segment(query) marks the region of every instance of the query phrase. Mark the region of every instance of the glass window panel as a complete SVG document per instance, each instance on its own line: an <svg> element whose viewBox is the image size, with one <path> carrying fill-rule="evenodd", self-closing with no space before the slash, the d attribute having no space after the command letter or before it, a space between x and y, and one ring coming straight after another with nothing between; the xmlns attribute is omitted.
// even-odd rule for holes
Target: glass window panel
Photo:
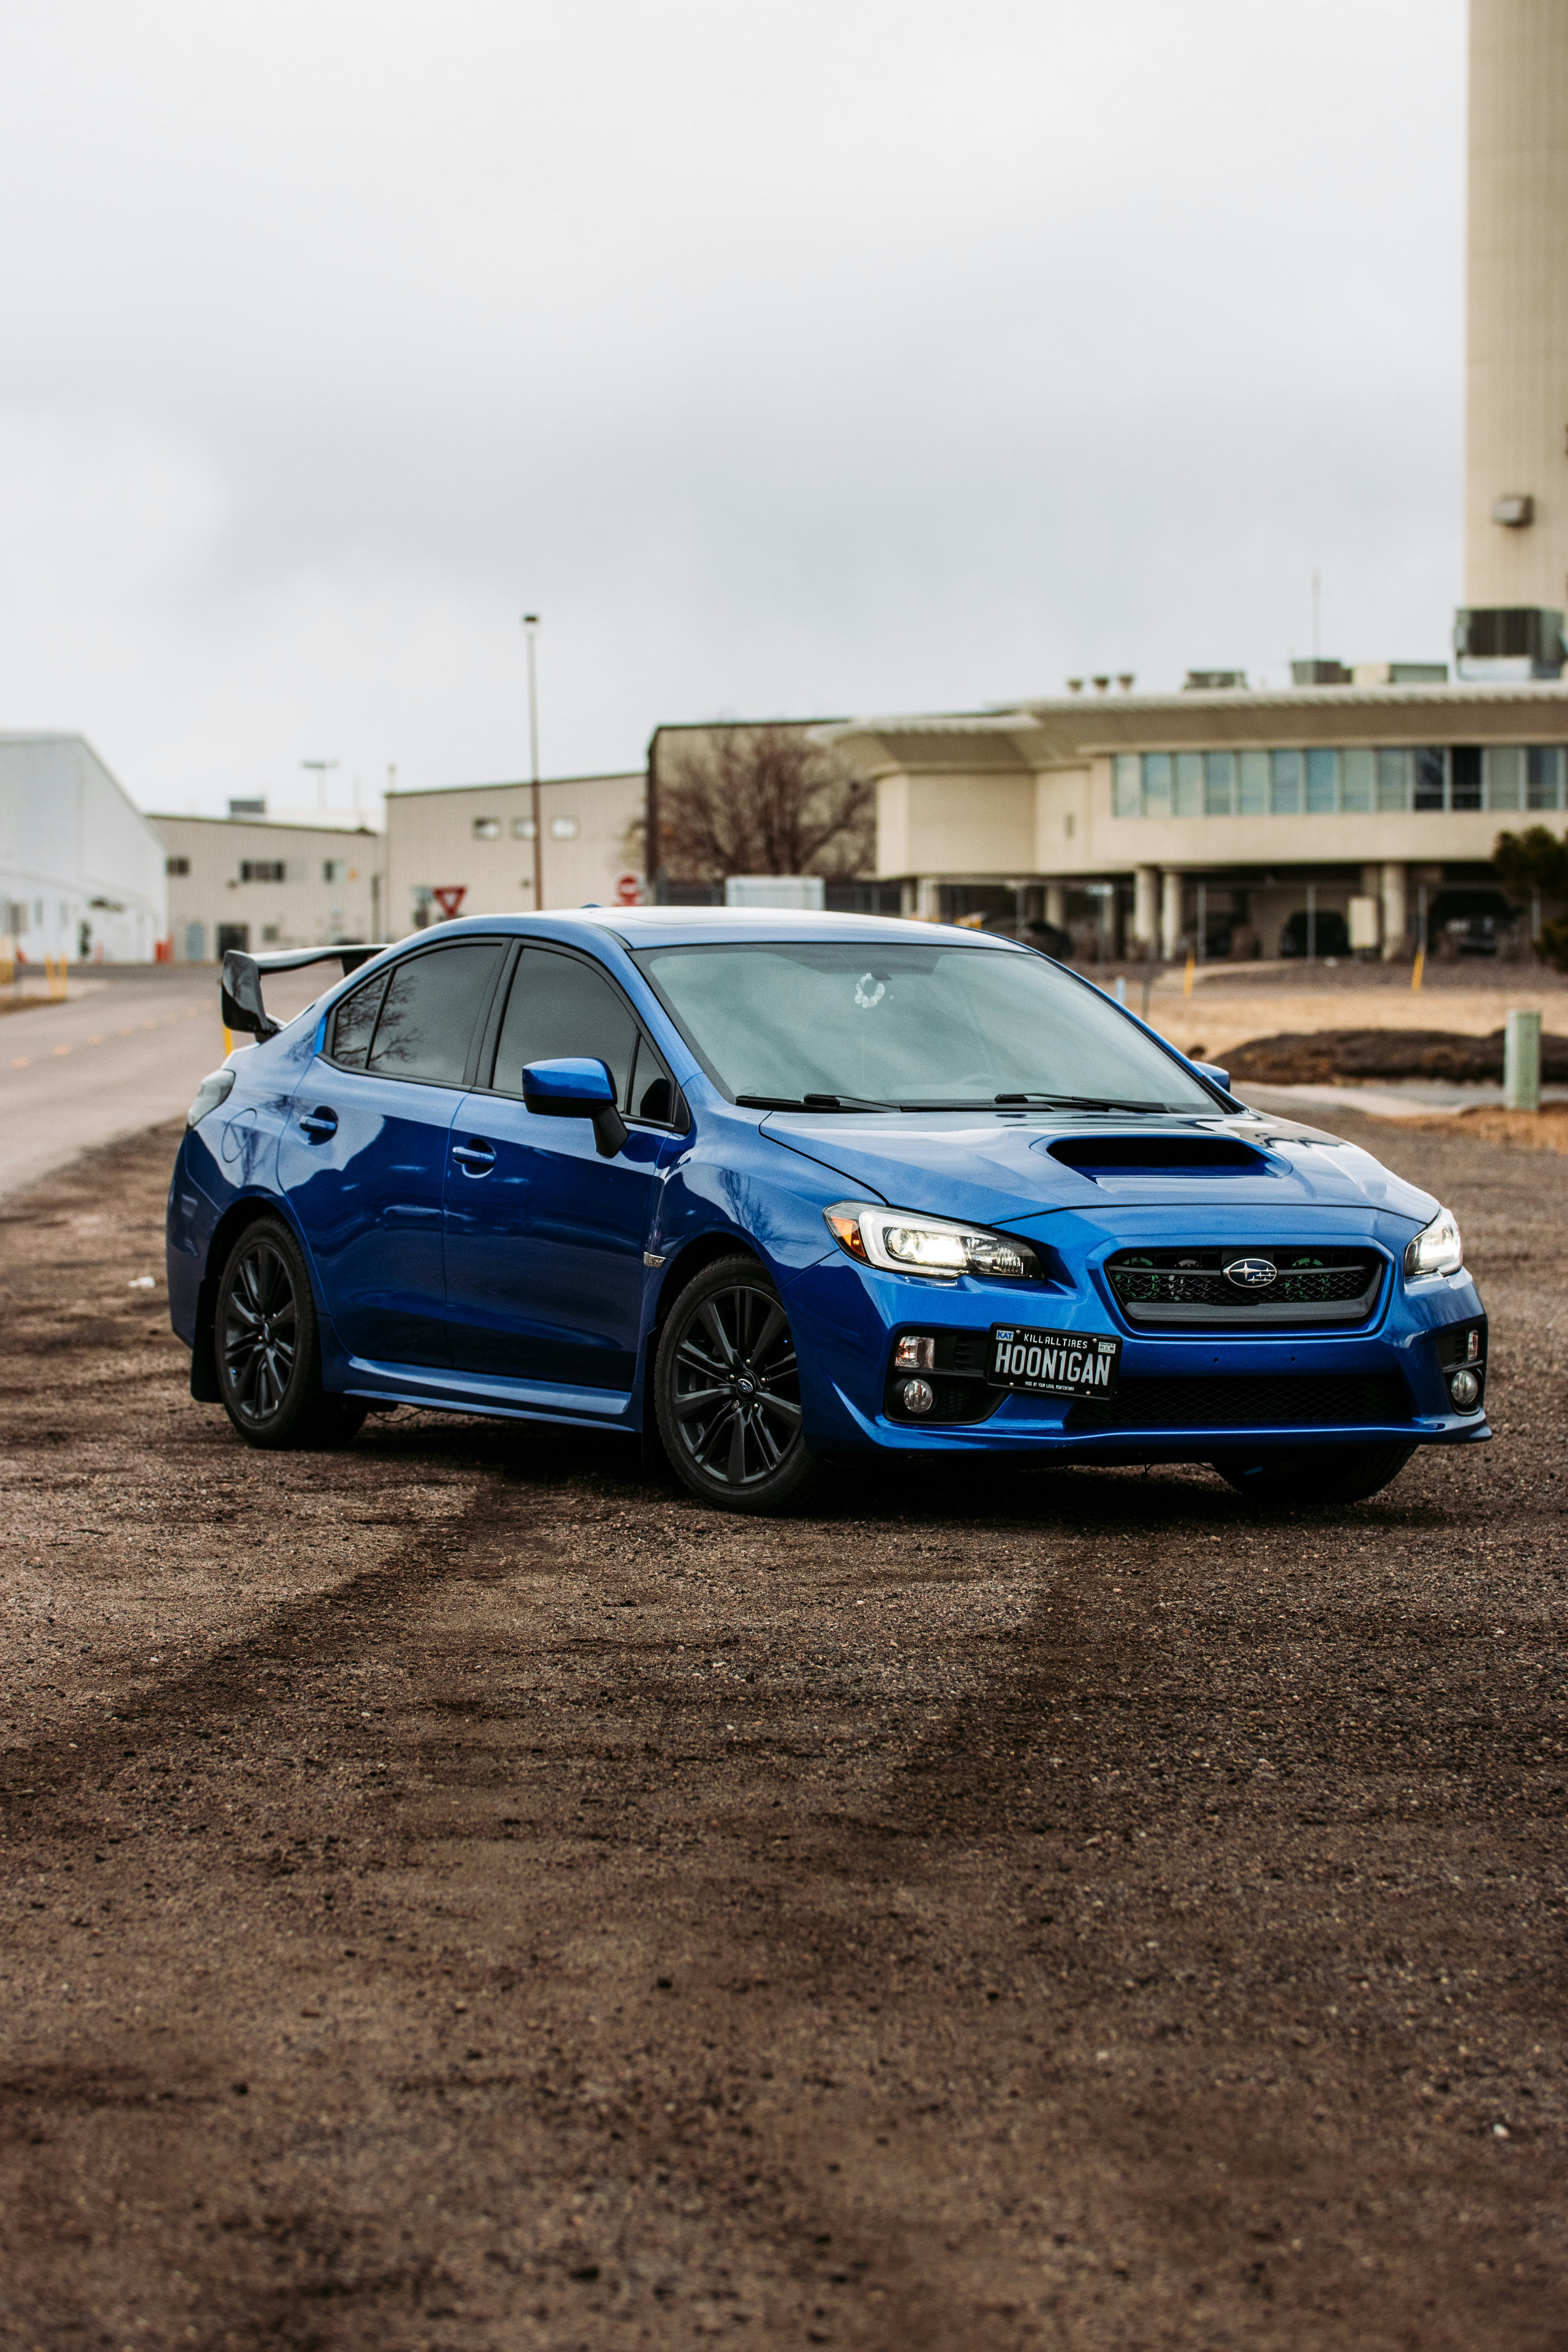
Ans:
<svg viewBox="0 0 1568 2352"><path fill-rule="evenodd" d="M1379 750L1376 756L1376 805L1380 812L1406 811L1411 805L1413 755L1406 750Z"/></svg>
<svg viewBox="0 0 1568 2352"><path fill-rule="evenodd" d="M373 1075L461 1087L474 1029L487 1003L502 950L498 942L473 940L411 957L392 971L367 1066Z"/></svg>
<svg viewBox="0 0 1568 2352"><path fill-rule="evenodd" d="M1205 778L1205 812L1210 815L1228 815L1233 813L1235 784L1235 757L1233 753L1221 751L1206 753Z"/></svg>
<svg viewBox="0 0 1568 2352"><path fill-rule="evenodd" d="M388 976L384 970L341 1001L334 1014L331 1057L341 1067L363 1069L376 1016Z"/></svg>
<svg viewBox="0 0 1568 2352"><path fill-rule="evenodd" d="M1301 811L1303 788L1303 756L1299 751L1277 751L1271 754L1271 783L1270 808L1274 814L1296 814Z"/></svg>
<svg viewBox="0 0 1568 2352"><path fill-rule="evenodd" d="M1332 749L1313 748L1306 754L1306 806L1309 813L1333 813L1337 807L1338 754Z"/></svg>
<svg viewBox="0 0 1568 2352"><path fill-rule="evenodd" d="M1177 754L1174 762L1174 792L1173 813L1180 817L1198 816L1203 811L1203 769L1202 755L1194 751Z"/></svg>
<svg viewBox="0 0 1568 2352"><path fill-rule="evenodd" d="M666 1065L647 1038L640 1036L636 1054L635 1071L629 1094L628 1111L634 1118L665 1125L673 1125L676 1114L677 1088Z"/></svg>
<svg viewBox="0 0 1568 2352"><path fill-rule="evenodd" d="M1265 751L1245 751L1240 754L1237 802L1237 813L1243 814L1260 814L1268 813L1269 805L1269 755Z"/></svg>
<svg viewBox="0 0 1568 2352"><path fill-rule="evenodd" d="M1373 806L1375 756L1370 749L1352 749L1341 753L1341 808L1348 812L1369 812Z"/></svg>
<svg viewBox="0 0 1568 2352"><path fill-rule="evenodd" d="M930 947L900 941L879 944L763 942L651 949L638 956L700 1059L728 1090L797 1098L807 1091L851 1094L893 1102L952 1101L988 1107L1002 1091L1069 1092L1199 1108L1197 1083L1103 997L1040 957L994 947Z"/></svg>
<svg viewBox="0 0 1568 2352"><path fill-rule="evenodd" d="M1414 752L1415 772L1414 807L1418 811L1442 810L1446 803L1447 761L1444 751L1435 747L1422 747Z"/></svg>
<svg viewBox="0 0 1568 2352"><path fill-rule="evenodd" d="M1141 761L1137 754L1116 755L1112 762L1112 813L1117 818L1136 817L1142 814L1142 791Z"/></svg>
<svg viewBox="0 0 1568 2352"><path fill-rule="evenodd" d="M1480 748L1471 746L1454 746L1449 752L1450 791L1449 805L1455 810L1479 810L1482 805L1482 761Z"/></svg>
<svg viewBox="0 0 1568 2352"><path fill-rule="evenodd" d="M1561 805L1561 773L1562 753L1556 747L1531 746L1528 751L1528 806L1533 810L1556 809Z"/></svg>
<svg viewBox="0 0 1568 2352"><path fill-rule="evenodd" d="M1524 783L1525 758L1522 747L1493 747L1487 750L1484 760L1485 797L1488 809L1501 811L1519 811L1524 804Z"/></svg>
<svg viewBox="0 0 1568 2352"><path fill-rule="evenodd" d="M587 1057L605 1061L611 1074L617 1101L625 1107L638 1032L627 1007L609 982L585 964L551 950L530 948L521 956L501 1028L493 1084L496 1092L515 1096L521 1093L521 1071L527 1063L561 1058Z"/></svg>
<svg viewBox="0 0 1568 2352"><path fill-rule="evenodd" d="M1164 753L1150 753L1143 756L1143 780L1145 812L1150 816L1163 816L1170 814L1172 790L1172 756Z"/></svg>

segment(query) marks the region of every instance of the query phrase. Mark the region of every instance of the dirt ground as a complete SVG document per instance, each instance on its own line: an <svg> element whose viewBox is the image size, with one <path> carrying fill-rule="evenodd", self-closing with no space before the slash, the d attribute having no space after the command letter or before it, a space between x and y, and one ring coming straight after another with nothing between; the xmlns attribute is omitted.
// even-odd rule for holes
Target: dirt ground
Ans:
<svg viewBox="0 0 1568 2352"><path fill-rule="evenodd" d="M1564 1383L1568 1165L1459 1134L1365 1126L1363 1138L1458 1208L1493 1318L1492 1446L1427 1453L1373 1503L1260 1520L1205 1471L844 1480L816 1516L769 1525L705 1511L644 1473L631 1444L401 1412L337 1455L260 1456L184 1394L186 1359L166 1329L160 1223L174 1128L110 1148L5 1207L1 1232L5 1930L0 1953L0 2346L591 2352L727 2341L756 2347L1367 2347L1538 2352L1568 2345L1564 2034Z"/></svg>

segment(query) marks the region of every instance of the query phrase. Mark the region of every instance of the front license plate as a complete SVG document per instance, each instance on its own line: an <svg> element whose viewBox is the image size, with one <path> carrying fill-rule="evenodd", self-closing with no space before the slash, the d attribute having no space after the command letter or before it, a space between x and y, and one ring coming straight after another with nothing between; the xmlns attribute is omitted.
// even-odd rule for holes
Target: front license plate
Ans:
<svg viewBox="0 0 1568 2352"><path fill-rule="evenodd" d="M1115 1337L994 1325L991 1329L987 1376L991 1384L1033 1393L1072 1397L1113 1398L1117 1391L1121 1341Z"/></svg>

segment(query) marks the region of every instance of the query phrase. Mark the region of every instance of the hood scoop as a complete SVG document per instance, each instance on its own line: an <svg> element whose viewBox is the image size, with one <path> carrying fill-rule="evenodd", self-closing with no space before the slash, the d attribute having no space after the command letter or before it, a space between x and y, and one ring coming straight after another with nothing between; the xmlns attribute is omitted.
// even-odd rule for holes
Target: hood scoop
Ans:
<svg viewBox="0 0 1568 2352"><path fill-rule="evenodd" d="M1272 1171L1268 1155L1245 1143L1220 1136L1157 1132L1141 1135L1068 1136L1033 1146L1088 1178L1148 1175L1268 1175Z"/></svg>

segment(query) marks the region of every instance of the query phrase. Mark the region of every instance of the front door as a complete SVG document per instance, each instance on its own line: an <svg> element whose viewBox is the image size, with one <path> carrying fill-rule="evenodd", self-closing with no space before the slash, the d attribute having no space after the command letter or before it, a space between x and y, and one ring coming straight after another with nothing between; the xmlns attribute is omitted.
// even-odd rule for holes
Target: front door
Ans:
<svg viewBox="0 0 1568 2352"><path fill-rule="evenodd" d="M464 1097L452 1125L446 1186L448 1324L453 1361L458 1368L625 1393L634 1385L647 1275L643 1261L661 1161L678 1148L668 1118L642 1118L646 1106L666 1114L674 1107L674 1087L624 999L605 974L584 957L530 945L519 959L500 1027L491 1083ZM630 1124L624 1148L612 1160L599 1157L591 1121L531 1115L521 1101L521 1070L527 1062L585 1055L605 1061Z"/></svg>
<svg viewBox="0 0 1568 2352"><path fill-rule="evenodd" d="M420 950L372 976L336 1006L324 1047L297 1090L279 1151L279 1178L310 1248L332 1325L345 1350L363 1360L426 1366L447 1365L442 1200L448 1134L505 950L500 940L468 940Z"/></svg>

